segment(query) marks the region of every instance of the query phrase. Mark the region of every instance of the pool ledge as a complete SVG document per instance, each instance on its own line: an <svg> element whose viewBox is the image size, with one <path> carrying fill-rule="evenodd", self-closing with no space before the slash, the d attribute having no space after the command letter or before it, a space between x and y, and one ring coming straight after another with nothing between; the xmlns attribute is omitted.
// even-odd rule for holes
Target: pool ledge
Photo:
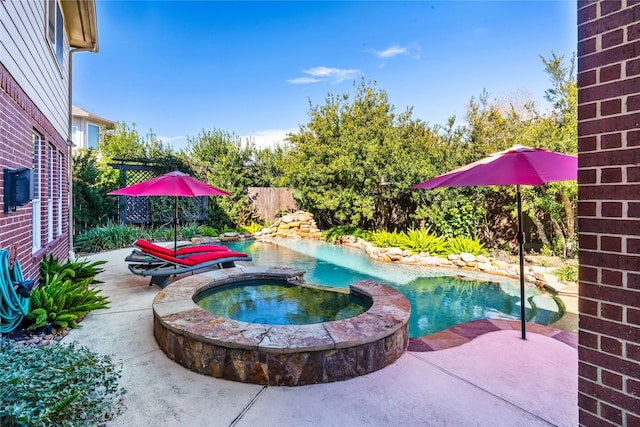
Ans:
<svg viewBox="0 0 640 427"><path fill-rule="evenodd" d="M270 325L242 322L212 314L199 307L193 300L193 296L208 289L240 281L260 279L280 279L295 282L302 280L305 271L291 268L241 266L234 268L217 270L185 278L175 282L158 293L153 302L154 334L161 349L172 359L186 367L202 374L244 382L271 385L300 385L344 380L378 370L394 362L408 348L408 321L410 313L410 303L402 294L390 287L370 280L361 281L350 286L350 292L372 301L372 307L361 315L345 320L306 325Z"/></svg>
<svg viewBox="0 0 640 427"><path fill-rule="evenodd" d="M414 352L424 352L444 350L462 345L467 343L478 337L487 333L503 330L520 330L521 324L519 320L487 319L482 319L463 323L454 326L443 331L421 337L410 338L409 343L408 350ZM543 335L557 340L577 349L578 345L577 335L548 326L527 322L526 327L527 333L534 333Z"/></svg>

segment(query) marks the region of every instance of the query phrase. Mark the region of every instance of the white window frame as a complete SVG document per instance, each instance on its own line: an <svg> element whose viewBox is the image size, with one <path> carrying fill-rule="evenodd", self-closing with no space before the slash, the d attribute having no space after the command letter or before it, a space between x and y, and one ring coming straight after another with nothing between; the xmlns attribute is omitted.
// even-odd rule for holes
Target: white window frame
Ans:
<svg viewBox="0 0 640 427"><path fill-rule="evenodd" d="M47 218L47 242L53 241L54 233L54 199L53 195L54 189L54 166L55 162L54 155L56 151L54 146L48 143L47 148Z"/></svg>
<svg viewBox="0 0 640 427"><path fill-rule="evenodd" d="M58 236L62 235L63 231L63 224L62 220L63 214L63 182L64 158L63 154L59 150L58 155L58 189L57 195L58 209L57 234Z"/></svg>
<svg viewBox="0 0 640 427"><path fill-rule="evenodd" d="M91 150L96 150L96 152L99 148L100 138L100 126L94 123L90 123L88 122L86 126L86 138L87 148ZM97 137L96 146L92 148L90 139L91 135L91 132L89 131L90 127L95 127L97 130Z"/></svg>
<svg viewBox="0 0 640 427"><path fill-rule="evenodd" d="M47 39L51 48L52 52L61 71L64 69L64 55L65 51L64 46L64 36L65 32L64 27L64 17L58 0L47 0L47 7L46 30Z"/></svg>
<svg viewBox="0 0 640 427"><path fill-rule="evenodd" d="M32 134L33 160L32 166L33 172L34 197L32 200L32 251L34 253L41 249L42 245L41 226L41 194L42 186L41 177L42 173L41 156L42 137L34 131Z"/></svg>
<svg viewBox="0 0 640 427"><path fill-rule="evenodd" d="M71 138L73 143L77 146L81 146L77 140L77 135L78 127L76 126L72 126L72 134L71 132L72 137Z"/></svg>

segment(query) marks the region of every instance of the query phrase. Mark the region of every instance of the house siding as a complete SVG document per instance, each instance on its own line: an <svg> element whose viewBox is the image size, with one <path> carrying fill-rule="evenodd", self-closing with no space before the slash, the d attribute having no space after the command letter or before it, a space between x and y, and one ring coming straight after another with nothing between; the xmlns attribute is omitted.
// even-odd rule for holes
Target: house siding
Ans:
<svg viewBox="0 0 640 427"><path fill-rule="evenodd" d="M578 1L578 55L579 169L578 173L579 195L578 218L580 248L579 295L579 421L581 425L640 425L640 165L640 29L640 3L631 0L615 1Z"/></svg>
<svg viewBox="0 0 640 427"><path fill-rule="evenodd" d="M7 70L20 85L24 93L51 123L59 134L66 137L68 133L69 115L69 55L64 55L62 71L58 65L55 55L50 46L45 31L46 1L26 1L6 0L0 2L0 60ZM69 45L65 37L64 44L64 51L68 53Z"/></svg>
<svg viewBox="0 0 640 427"><path fill-rule="evenodd" d="M33 161L32 135L35 131L42 139L39 148L41 155L40 171L42 175L41 212L42 222L34 224L31 202L7 213L0 209L0 249L17 248L17 257L26 278L39 279L39 263L45 255L50 254L62 261L66 260L70 251L69 226L69 196L70 188L69 175L70 149L67 143L69 128L69 54L64 55L63 70L59 67L45 34L45 1L20 1L6 0L0 2L0 170L0 192L2 205L4 209L4 169L31 168ZM34 251L32 242L34 227L40 227L40 247ZM53 210L49 211L47 198L52 198ZM69 50L68 42L65 38L65 53ZM57 227L62 214L61 230ZM51 190L49 184L50 176L53 180ZM50 237L49 224L53 226ZM53 161L49 162L50 154Z"/></svg>

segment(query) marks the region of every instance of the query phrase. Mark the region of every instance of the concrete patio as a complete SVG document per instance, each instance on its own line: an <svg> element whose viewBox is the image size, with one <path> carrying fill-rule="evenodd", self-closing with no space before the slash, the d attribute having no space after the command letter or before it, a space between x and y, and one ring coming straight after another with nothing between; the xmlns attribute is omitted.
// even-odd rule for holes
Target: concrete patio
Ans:
<svg viewBox="0 0 640 427"><path fill-rule="evenodd" d="M91 312L82 322L82 328L71 331L64 341L75 341L99 353L110 354L123 364L121 384L127 389L125 412L109 424L115 426L365 426L419 425L424 426L525 426L546 425L571 426L578 424L577 390L577 349L553 337L529 331L526 341L521 339L519 330L500 330L483 334L462 345L438 351L422 352L407 351L396 363L379 371L347 381L297 387L270 387L232 382L196 374L170 360L159 348L153 336L152 301L160 288L148 286L148 279L130 274L123 260L130 250L123 249L89 256L88 260L107 260L106 271L97 278L105 282L99 286L110 299L111 309Z"/></svg>

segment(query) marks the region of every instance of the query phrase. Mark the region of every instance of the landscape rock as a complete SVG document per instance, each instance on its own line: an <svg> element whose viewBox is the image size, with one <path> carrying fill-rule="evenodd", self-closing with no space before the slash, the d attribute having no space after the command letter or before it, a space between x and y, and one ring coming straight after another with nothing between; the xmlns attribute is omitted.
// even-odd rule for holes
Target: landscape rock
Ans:
<svg viewBox="0 0 640 427"><path fill-rule="evenodd" d="M466 263L471 263L476 261L476 257L473 255L472 254L463 252L459 255L460 259Z"/></svg>
<svg viewBox="0 0 640 427"><path fill-rule="evenodd" d="M285 215L274 223L271 227L265 228L259 233L254 234L254 238L309 238L318 239L322 238L322 232L318 229L311 213L302 211L298 211L293 213Z"/></svg>

